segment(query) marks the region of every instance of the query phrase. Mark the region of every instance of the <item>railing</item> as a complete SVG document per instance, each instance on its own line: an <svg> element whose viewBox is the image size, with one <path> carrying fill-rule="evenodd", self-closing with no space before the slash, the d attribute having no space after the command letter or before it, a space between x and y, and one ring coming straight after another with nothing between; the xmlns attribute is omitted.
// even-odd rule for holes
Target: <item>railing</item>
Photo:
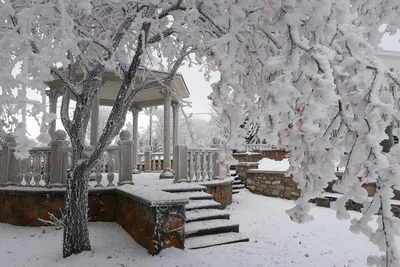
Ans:
<svg viewBox="0 0 400 267"><path fill-rule="evenodd" d="M267 144L246 144L244 145L243 146L243 150L249 152L261 151L270 150L274 150L279 148L273 145Z"/></svg>
<svg viewBox="0 0 400 267"><path fill-rule="evenodd" d="M212 180L214 177L214 168L213 161L218 155L218 149L188 149L188 175L189 181L200 182L198 181Z"/></svg>
<svg viewBox="0 0 400 267"><path fill-rule="evenodd" d="M72 149L66 139L65 131L57 130L54 139L48 147L40 147L34 148L29 151L29 157L25 159L17 159L14 154L16 145L15 140L11 135L7 137L5 142L1 144L0 155L0 186L8 186L10 185L28 187L61 187L65 186L71 169L72 159ZM98 187L106 185L110 186L114 184L115 176L115 172L119 173L118 184L132 183L132 174L134 169L141 171L154 172L163 170L164 157L163 153L156 153L146 152L138 155L137 166L132 166L132 141L126 131L122 131L120 135L121 140L118 145L110 146L106 148L103 154L93 167L90 174L90 180L96 180L94 186ZM195 149L189 149L185 146L178 145L174 149L174 157L168 160L174 160L173 171L175 174L175 182L179 181L194 182L201 182L214 179L220 179L225 177L226 170L226 166L218 160L219 152L217 148ZM108 183L102 183L105 176ZM88 147L88 152L94 148Z"/></svg>

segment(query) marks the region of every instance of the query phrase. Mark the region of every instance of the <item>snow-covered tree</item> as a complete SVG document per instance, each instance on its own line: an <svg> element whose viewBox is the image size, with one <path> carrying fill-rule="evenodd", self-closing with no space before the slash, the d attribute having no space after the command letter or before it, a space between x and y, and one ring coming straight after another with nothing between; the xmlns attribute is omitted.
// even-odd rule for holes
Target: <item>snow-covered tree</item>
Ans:
<svg viewBox="0 0 400 267"><path fill-rule="evenodd" d="M64 235L64 256L90 249L87 221L87 178L90 170L111 140L121 128L132 99L147 86L131 86L137 69L155 50L166 59L172 77L184 56L195 47L196 60L203 63L206 77L213 71L220 71L220 80L214 84L212 98L221 111L221 124L226 134L226 157L240 140L241 134L238 130L245 119L260 125L259 137L289 150L290 171L302 192L296 207L287 212L294 221L301 223L311 220L309 200L318 197L331 180L335 180L335 161L347 168L342 179L335 188L344 195L333 206L337 211L338 218L350 218L343 205L350 198L365 205L360 219L352 219L351 231L363 233L385 253L380 257L369 257L368 265L399 266L400 256L396 248L394 236L399 234L399 223L390 210L390 199L393 195L392 187L400 187L399 145L393 146L389 153L383 153L380 144L385 137L385 129L392 121L398 126L400 115L388 88L388 82L400 83L397 74L385 68L376 56L377 45L385 32L393 33L400 28L400 3L396 0L325 0L294 1L290 0L209 1L189 0L106 1L102 0L38 1L16 0L1 2L0 42L2 49L0 56L0 79L3 111L8 111L6 104L19 102L12 96L16 88L27 86L41 90L50 72L64 82L65 91L61 110L63 124L70 137L73 149L72 178L68 180ZM106 68L121 75L122 85L98 144L90 154L85 153L84 135L89 118L90 106L100 86L102 73ZM367 195L361 184L375 181L377 190L372 202L367 202ZM67 114L71 94L78 100L72 120ZM370 228L369 223L378 211L378 229ZM84 77L80 82L75 79L78 72L84 72ZM21 70L15 78L12 73L15 68Z"/></svg>
<svg viewBox="0 0 400 267"><path fill-rule="evenodd" d="M186 9L182 6L183 1L106 1L102 0L38 1L14 0L16 1L2 1L0 11L1 22L0 33L2 51L0 57L1 67L0 82L2 86L2 111L8 111L6 115L12 114L5 104L10 103L15 106L19 102L27 102L24 93L15 92L16 88L29 86L44 93L43 81L48 80L50 74L62 81L64 86L61 110L61 120L72 144L72 157L71 176L68 180L65 207L65 222L63 244L63 253L65 257L91 248L87 222L88 179L90 170L98 160L105 148L118 133L124 124L125 118L132 101L139 92L161 82L168 86L185 56L189 54L192 48L184 45L176 37L176 32L180 30L184 32L181 13ZM90 109L102 83L102 75L105 70L113 71L121 77L122 82L115 101L97 144L90 152L86 150L85 137L90 115ZM168 69L170 74L161 80L133 86L136 73L145 57L157 50L168 59ZM77 101L71 118L69 114L70 102L72 96ZM83 78L79 81L78 74L83 74Z"/></svg>
<svg viewBox="0 0 400 267"><path fill-rule="evenodd" d="M216 10L212 4L203 4L202 9L214 26L215 39L223 35L227 42L215 44L211 49L215 63L221 74L221 79L214 87L212 98L224 111L223 118L230 127L231 136L227 142L228 147L235 147L240 137L235 130L243 121L243 110L249 111L250 120L260 124L259 137L289 150L290 171L302 192L293 209L287 211L294 222L303 223L311 220L309 200L320 196L330 181L335 180L335 162L346 168L343 178L336 185L336 190L344 195L333 204L339 219L350 219L344 205L349 198L364 205L361 219L352 219L351 231L363 233L385 253L381 256L369 257L368 265L399 266L400 258L395 243L395 236L399 234L399 219L392 216L390 200L393 196L392 187L400 187L399 148L393 147L388 155L382 152L380 142L386 138L385 129L394 120L397 125L399 117L398 107L391 96L388 83L400 83L397 74L385 68L376 55L378 45L385 32L395 32L400 26L400 3L396 1L355 1L332 0L328 1L265 1L266 9L258 0L244 3L231 1L229 8ZM361 185L372 182L377 183L377 190L371 203L367 198L367 193ZM374 229L368 225L377 212L378 228ZM382 33L378 30L384 23L386 27ZM229 16L229 20L219 19Z"/></svg>

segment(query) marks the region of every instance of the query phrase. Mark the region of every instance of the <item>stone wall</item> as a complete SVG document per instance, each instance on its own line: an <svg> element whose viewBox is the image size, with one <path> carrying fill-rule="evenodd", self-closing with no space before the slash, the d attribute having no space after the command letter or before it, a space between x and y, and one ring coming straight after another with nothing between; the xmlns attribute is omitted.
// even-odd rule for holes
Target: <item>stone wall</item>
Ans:
<svg viewBox="0 0 400 267"><path fill-rule="evenodd" d="M245 162L257 162L261 160L263 158L267 158L279 161L285 158L287 153L286 151L280 150L263 150L258 153L233 153L233 157L240 163Z"/></svg>
<svg viewBox="0 0 400 267"><path fill-rule="evenodd" d="M233 153L233 157L239 162L241 163L244 162L257 162L261 160L263 158L261 153L250 153L252 154L246 153Z"/></svg>
<svg viewBox="0 0 400 267"><path fill-rule="evenodd" d="M127 194L118 194L118 213L116 221L141 245L146 248L151 255L157 254L163 249L169 247L184 248L184 236L185 214L184 206L152 206L146 205L137 201ZM140 217L136 215L140 213Z"/></svg>
<svg viewBox="0 0 400 267"><path fill-rule="evenodd" d="M220 181L215 181L202 184L203 185L207 187L207 191L208 193L213 195L213 198L215 201L220 203L223 209L227 207L228 205L232 204L232 187L234 179L226 179L228 180Z"/></svg>
<svg viewBox="0 0 400 267"><path fill-rule="evenodd" d="M109 188L99 189L95 188L89 191L88 213L90 221L116 222L122 226L139 244L146 248L151 255L155 255L165 248L170 247L184 248L185 204L189 201L180 199L174 200L175 196L169 197L168 193L163 193L168 195L166 201L162 200L156 203L152 200L144 199L148 194L141 192L138 196L123 191L119 189ZM49 213L53 214L60 219L61 211L64 207L64 201L65 189L57 188L52 189L40 188L16 188L8 187L6 188L0 188L0 222L20 226L31 226L36 227L44 225L38 219L50 220Z"/></svg>
<svg viewBox="0 0 400 267"><path fill-rule="evenodd" d="M64 190L51 189L44 191L23 190L19 191L0 190L0 222L8 223L13 225L38 227L44 225L38 218L46 220L50 220L49 213L53 214L60 219L61 215L61 211L64 207ZM107 190L97 190L89 193L89 217L91 221L101 221L110 222L115 221L116 215L116 195L113 191Z"/></svg>
<svg viewBox="0 0 400 267"><path fill-rule="evenodd" d="M285 175L285 172L274 171L254 170L248 170L245 178L241 179L249 190L254 193L274 197L278 197L286 199L297 199L300 195L300 191L297 187L296 183L293 181L291 176Z"/></svg>

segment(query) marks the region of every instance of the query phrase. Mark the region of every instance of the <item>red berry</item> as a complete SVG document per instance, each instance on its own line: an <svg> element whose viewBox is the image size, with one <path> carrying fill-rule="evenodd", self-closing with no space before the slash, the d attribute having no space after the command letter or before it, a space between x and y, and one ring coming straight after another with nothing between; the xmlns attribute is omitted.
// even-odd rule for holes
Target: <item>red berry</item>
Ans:
<svg viewBox="0 0 400 267"><path fill-rule="evenodd" d="M358 177L358 179L361 183L362 180L362 177Z"/></svg>

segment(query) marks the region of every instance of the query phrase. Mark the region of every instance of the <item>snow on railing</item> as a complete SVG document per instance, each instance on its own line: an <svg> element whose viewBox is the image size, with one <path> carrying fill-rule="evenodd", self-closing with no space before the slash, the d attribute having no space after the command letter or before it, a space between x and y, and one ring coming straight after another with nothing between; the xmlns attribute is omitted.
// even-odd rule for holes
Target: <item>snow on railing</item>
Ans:
<svg viewBox="0 0 400 267"><path fill-rule="evenodd" d="M200 182L208 180L212 180L214 177L214 168L213 161L218 155L218 150L214 148L210 148L206 149L188 149L188 180L191 182Z"/></svg>
<svg viewBox="0 0 400 267"><path fill-rule="evenodd" d="M279 148L273 145L267 144L246 144L244 145L243 146L243 150L246 151L251 152L260 151L271 150L275 150Z"/></svg>

